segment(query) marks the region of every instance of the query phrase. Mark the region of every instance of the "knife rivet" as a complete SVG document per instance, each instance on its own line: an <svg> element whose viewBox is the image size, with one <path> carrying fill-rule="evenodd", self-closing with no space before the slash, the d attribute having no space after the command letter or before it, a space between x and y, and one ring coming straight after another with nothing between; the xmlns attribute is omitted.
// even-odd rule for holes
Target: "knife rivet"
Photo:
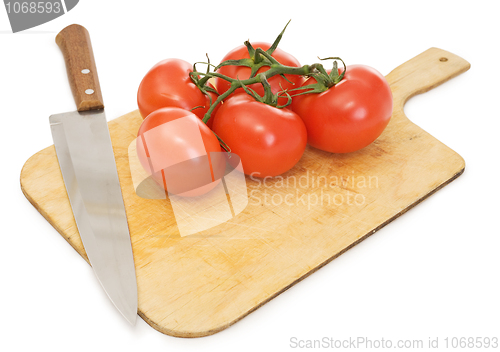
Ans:
<svg viewBox="0 0 500 352"><path fill-rule="evenodd" d="M85 93L89 95L93 94L94 92L95 91L91 89L87 89L86 91L85 89Z"/></svg>
<svg viewBox="0 0 500 352"><path fill-rule="evenodd" d="M87 74L90 73L90 70L88 69L84 69L80 72L83 74Z"/></svg>

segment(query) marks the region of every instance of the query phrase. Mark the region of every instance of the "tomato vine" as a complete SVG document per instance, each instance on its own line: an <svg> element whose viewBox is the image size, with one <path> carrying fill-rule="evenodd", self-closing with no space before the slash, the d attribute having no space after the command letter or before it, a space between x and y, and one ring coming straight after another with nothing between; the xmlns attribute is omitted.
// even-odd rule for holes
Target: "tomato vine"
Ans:
<svg viewBox="0 0 500 352"><path fill-rule="evenodd" d="M249 54L249 58L234 60L226 60L216 66L210 63L207 55L208 62L200 62L196 64L206 64L208 69L204 72L198 71L195 64L190 75L191 79L201 91L210 98L210 106L203 118L204 123L208 122L217 105L234 93L237 89L242 88L257 101L280 108L290 105L293 96L324 92L341 81L346 73L346 65L340 57L330 57L319 60L334 60L332 69L329 74L321 63L316 63L299 67L286 66L282 64L271 55L277 48L288 25L289 21L268 50L264 50L260 47L254 48L248 40L244 42ZM282 90L276 94L272 93L268 79L279 74L285 79L285 75L296 75L315 78L315 83L287 90ZM242 80L230 77L217 72L221 67L230 65L250 67L251 73L249 78ZM225 80L230 83L230 88L221 94L208 84L209 80L216 77ZM264 89L264 95L260 95L253 89L248 86L254 84L261 84ZM288 96L287 104L278 105L278 98L282 96ZM343 70L339 73L337 60L342 62ZM209 92L217 94L217 99L213 102ZM256 73L263 67L269 67L267 71Z"/></svg>

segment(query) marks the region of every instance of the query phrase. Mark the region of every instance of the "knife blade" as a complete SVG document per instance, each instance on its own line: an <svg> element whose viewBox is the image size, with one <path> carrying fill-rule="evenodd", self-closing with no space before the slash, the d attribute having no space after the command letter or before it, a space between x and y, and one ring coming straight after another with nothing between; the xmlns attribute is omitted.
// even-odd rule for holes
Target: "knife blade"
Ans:
<svg viewBox="0 0 500 352"><path fill-rule="evenodd" d="M77 107L77 111L51 115L49 119L54 143L59 164L67 193L81 239L91 265L98 280L114 305L133 326L137 316L137 286L134 261L128 224L111 141L105 114L103 101L88 30L79 25L73 24L63 29L56 37L56 41L64 56L69 81Z"/></svg>

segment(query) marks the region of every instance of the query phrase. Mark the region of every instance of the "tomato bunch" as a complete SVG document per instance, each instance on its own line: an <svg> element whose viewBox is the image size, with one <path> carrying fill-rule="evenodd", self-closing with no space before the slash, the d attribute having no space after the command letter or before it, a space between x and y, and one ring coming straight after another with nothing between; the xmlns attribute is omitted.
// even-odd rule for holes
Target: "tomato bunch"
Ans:
<svg viewBox="0 0 500 352"><path fill-rule="evenodd" d="M191 120L197 116L197 125L204 144L204 151L192 146L192 141L181 136L173 129L163 131L162 136L151 148L162 149L167 156L173 145L178 146L177 153L187 158L191 155L209 154L221 151L220 147L239 156L245 174L257 177L270 177L280 175L290 170L301 158L307 145L332 153L347 153L362 149L377 139L387 125L392 113L392 93L386 80L379 72L369 66L355 65L337 67L338 58L334 58L333 70L326 70L321 63L301 66L296 58L277 47L284 30L273 43L248 43L230 51L212 72L210 62L206 72L198 71L195 66L179 59L164 60L156 65L148 72L139 86L138 97L139 110L145 120L139 131L139 139L152 128L169 121L188 116ZM141 160L145 166L149 156L143 153ZM211 164L212 176L216 167Z"/></svg>

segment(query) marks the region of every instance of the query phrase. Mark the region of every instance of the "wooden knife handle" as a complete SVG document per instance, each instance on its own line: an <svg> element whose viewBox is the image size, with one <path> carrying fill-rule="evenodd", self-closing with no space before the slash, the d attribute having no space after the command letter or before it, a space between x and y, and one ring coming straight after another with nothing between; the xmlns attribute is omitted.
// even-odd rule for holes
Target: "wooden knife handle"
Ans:
<svg viewBox="0 0 500 352"><path fill-rule="evenodd" d="M104 108L103 100L89 34L87 30L82 26L76 24L72 24L61 31L56 37L56 42L63 54L65 61L69 81L78 111L83 111L100 109Z"/></svg>

